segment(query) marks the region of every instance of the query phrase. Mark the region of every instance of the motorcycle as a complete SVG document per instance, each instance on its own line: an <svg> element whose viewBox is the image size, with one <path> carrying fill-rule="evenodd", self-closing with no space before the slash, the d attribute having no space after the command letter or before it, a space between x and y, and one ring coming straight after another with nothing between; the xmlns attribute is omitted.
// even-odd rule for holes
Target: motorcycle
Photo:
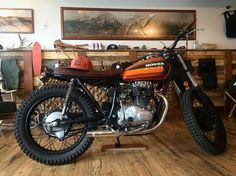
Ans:
<svg viewBox="0 0 236 176"><path fill-rule="evenodd" d="M76 158L81 155L89 148L93 141L94 137L112 136L116 137L123 136L149 134L158 128L164 121L168 111L169 105L166 96L171 81L179 98L184 119L187 127L196 143L205 151L211 154L216 155L222 154L225 150L227 141L225 130L222 120L216 112L215 106L205 93L201 90L190 71L190 65L186 63L180 53L175 48L179 41L195 31L192 27L193 22L181 30L173 43L170 47L166 47L159 53L144 55L136 60L123 63L113 63L114 69L99 71L89 70L87 71L59 66L52 70L46 70L44 79L50 78L62 81L62 83L46 85L32 92L22 103L17 112L14 128L16 138L19 145L25 154L32 159L44 164L55 165L70 163ZM88 90L92 87L101 88L99 94L105 94L107 98L103 101L97 101L94 95Z"/></svg>

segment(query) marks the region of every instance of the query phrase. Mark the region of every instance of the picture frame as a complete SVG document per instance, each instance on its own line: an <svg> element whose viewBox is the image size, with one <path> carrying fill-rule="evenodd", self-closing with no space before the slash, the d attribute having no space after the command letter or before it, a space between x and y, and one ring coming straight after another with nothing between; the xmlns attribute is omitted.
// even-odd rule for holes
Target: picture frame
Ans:
<svg viewBox="0 0 236 176"><path fill-rule="evenodd" d="M103 8L65 7L61 7L61 23L62 39L67 40L173 40L176 36L181 28L182 28L196 19L196 10L170 10L148 9L119 9ZM196 38L196 34L194 33L188 37L191 40Z"/></svg>
<svg viewBox="0 0 236 176"><path fill-rule="evenodd" d="M0 33L34 33L34 16L33 9L19 8L0 8Z"/></svg>

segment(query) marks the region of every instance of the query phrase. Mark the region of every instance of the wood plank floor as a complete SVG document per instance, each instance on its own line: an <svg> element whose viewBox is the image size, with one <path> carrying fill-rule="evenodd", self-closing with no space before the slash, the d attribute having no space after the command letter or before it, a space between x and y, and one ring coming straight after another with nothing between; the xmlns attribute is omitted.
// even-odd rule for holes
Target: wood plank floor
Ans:
<svg viewBox="0 0 236 176"><path fill-rule="evenodd" d="M0 133L0 176L173 176L190 176L194 175L207 176L230 176L236 175L236 118L232 118L232 119L224 121L226 127L228 138L228 144L226 152L222 155L218 156L212 156L202 151L194 142L190 136L182 120L165 122L162 126L153 133L148 135L135 137L122 137L120 141L124 144L131 143L131 144L142 143L148 146L147 150L139 151L105 152L101 152L101 146L105 144L112 144L115 142L115 138L97 138L90 149L74 163L62 166L49 166L43 165L31 160L24 155L19 148L15 140L12 130L6 129L2 129Z"/></svg>

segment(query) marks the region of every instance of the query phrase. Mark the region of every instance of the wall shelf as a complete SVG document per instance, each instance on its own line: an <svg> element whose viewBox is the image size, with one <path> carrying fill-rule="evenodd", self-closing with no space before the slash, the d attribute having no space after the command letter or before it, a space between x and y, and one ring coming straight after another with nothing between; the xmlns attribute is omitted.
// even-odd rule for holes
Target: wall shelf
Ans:
<svg viewBox="0 0 236 176"><path fill-rule="evenodd" d="M223 106L224 104L223 90L224 90L225 81L229 80L233 76L231 75L236 75L236 50L229 50L219 49L215 50L187 50L187 56L192 63L194 68L193 75L201 87L202 81L197 73L198 67L198 58L215 58L216 62L216 69L218 86L217 89L211 90L207 90L206 93L212 98L214 103L218 106ZM78 53L86 55L91 59L95 67L99 68L101 65L101 61L103 61L104 66L110 67L112 63L120 61L121 62L125 61L132 60L144 54L152 52L158 52L161 50L88 50L84 51L76 50L66 50L67 54L72 58ZM22 74L21 81L22 81L21 86L24 90L25 95L29 94L33 90L33 86L37 86L38 82L38 78L33 77L32 63L31 54L31 50L11 50L7 51L3 50L5 51L0 51L0 57L3 58L11 57L18 58L18 63L21 69ZM62 52L58 52L55 50L42 50L43 64L51 63L55 63L59 60L65 60L70 61ZM179 51L185 51L184 49Z"/></svg>

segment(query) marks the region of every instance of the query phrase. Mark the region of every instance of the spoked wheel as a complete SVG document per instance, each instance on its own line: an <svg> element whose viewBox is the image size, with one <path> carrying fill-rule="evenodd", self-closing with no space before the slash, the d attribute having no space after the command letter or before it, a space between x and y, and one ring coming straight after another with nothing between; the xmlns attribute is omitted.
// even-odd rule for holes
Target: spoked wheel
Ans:
<svg viewBox="0 0 236 176"><path fill-rule="evenodd" d="M66 86L56 85L45 87L36 91L24 101L17 112L15 126L15 133L17 141L23 151L31 158L41 163L53 165L70 163L78 156L84 153L92 143L93 139L86 137L86 124L80 123L68 123L68 121L73 120L93 117L95 112L87 97L85 97L81 92L72 92L71 99L64 118L66 120L61 120L61 113L63 108L64 98L66 94L67 88Z"/></svg>
<svg viewBox="0 0 236 176"><path fill-rule="evenodd" d="M181 103L183 115L187 126L194 140L199 144L202 149L211 154L215 154L215 155L223 153L225 150L227 141L226 136L225 129L221 118L217 115L214 104L211 101L204 92L199 89L190 89L183 93L181 99Z"/></svg>

